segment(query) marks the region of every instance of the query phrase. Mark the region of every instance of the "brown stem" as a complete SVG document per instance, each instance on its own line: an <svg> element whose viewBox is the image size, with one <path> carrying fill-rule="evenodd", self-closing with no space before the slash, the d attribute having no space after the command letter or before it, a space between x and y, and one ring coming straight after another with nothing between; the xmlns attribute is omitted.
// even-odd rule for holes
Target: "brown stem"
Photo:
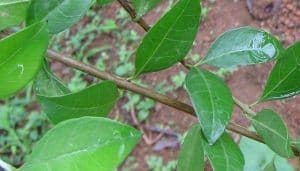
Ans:
<svg viewBox="0 0 300 171"><path fill-rule="evenodd" d="M128 0L118 0L118 1L123 8L128 12L131 17L131 18L135 19L136 17L136 13L135 11L127 1ZM255 112L251 110L251 109L248 105L244 104L240 101L237 98L233 97L235 104L245 112L248 114L253 115L251 116L255 115ZM138 21L137 19L137 24L138 24L147 32L151 27L145 21L141 16ZM184 60L180 61L180 63L188 70L190 69L190 65L189 67Z"/></svg>
<svg viewBox="0 0 300 171"><path fill-rule="evenodd" d="M153 139L148 137L144 129L141 125L136 116L135 110L132 104L131 108L131 112L130 112L132 119L134 123L143 134L142 139L143 137L143 139L147 145L152 145L158 141L162 138L164 134L162 133L161 133Z"/></svg>
<svg viewBox="0 0 300 171"><path fill-rule="evenodd" d="M254 132L249 131L245 128L239 125L232 122L227 126L227 129L234 132L242 135L260 142L264 143L262 139ZM136 17L136 13L135 11L127 1L128 0L118 0L118 1L122 7L126 10L134 21L135 21ZM235 104L241 109L248 114L252 115L253 117L256 113L247 105L243 103L239 100L237 98L233 97ZM143 28L146 32L150 30L151 27L145 21L141 16L136 22L139 25ZM195 115L195 114L192 107L185 104L181 105L185 108L178 107L180 108L179 110ZM184 60L180 61L180 62L185 68L189 70L191 66L188 66ZM296 155L299 155L300 152L298 150L295 146L292 146L293 150ZM170 104L175 104L172 99L168 98L173 102ZM177 106L171 106L177 108L178 110ZM163 103L167 105L169 104ZM189 112L193 111L192 112L192 113Z"/></svg>
<svg viewBox="0 0 300 171"><path fill-rule="evenodd" d="M183 111L192 115L194 115L194 111L192 107L189 105L168 97L157 92L153 90L142 87L134 84L126 80L111 74L110 73L97 70L94 66L80 62L64 56L58 53L48 49L47 54L48 52L48 57L55 60L65 64L66 65L77 69L87 73L101 79L114 81L118 86L120 88L132 91L136 93L140 94L155 100L159 102L175 108L179 110Z"/></svg>
<svg viewBox="0 0 300 171"><path fill-rule="evenodd" d="M179 62L183 65L181 66L183 66L188 70L192 69L191 68L190 65L189 67L183 59L182 61Z"/></svg>
<svg viewBox="0 0 300 171"><path fill-rule="evenodd" d="M87 73L98 78L105 80L110 80L115 82L119 88L125 89L142 95L169 106L184 112L193 116L196 116L193 107L187 104L159 93L153 90L139 86L130 82L127 80L118 77L109 73L97 70L94 66L77 61L66 57L51 50L47 50L48 57L52 59L60 62L66 65L77 69ZM231 131L242 135L257 141L264 143L264 142L255 132L249 131L245 128L235 123L230 122L226 129ZM151 27L147 24L143 18L136 19L136 13L129 3L125 0L117 0L130 15L132 19L136 21L145 31L149 31ZM249 112L251 115L253 111L238 100L234 97L235 103L242 109L247 111L244 112ZM294 146L291 146L294 152L296 156L300 155L298 149ZM183 62L181 63L188 69L189 67Z"/></svg>
<svg viewBox="0 0 300 171"><path fill-rule="evenodd" d="M255 116L256 114L249 106L249 105L243 103L239 100L237 98L233 97L233 99L236 105L247 114L249 114L251 116Z"/></svg>
<svg viewBox="0 0 300 171"><path fill-rule="evenodd" d="M122 7L126 10L131 17L133 21L134 21L140 25L145 31L149 31L150 27L151 28L142 17L138 18L137 19L137 15L135 11L132 7L127 1L128 0L118 0L118 1Z"/></svg>
<svg viewBox="0 0 300 171"><path fill-rule="evenodd" d="M66 57L58 53L48 49L47 53L49 58L57 61L73 68L75 68L93 76L103 80L110 80L115 82L119 88L128 90L142 95L169 106L184 112L193 116L196 116L195 111L194 113L193 107L185 103L179 101L175 99L159 93L151 89L145 88L130 82L125 79L118 77L107 72L97 70L94 66L77 61L71 58ZM245 128L232 122L226 128L231 131L242 135L260 142L264 142L255 132L249 131ZM293 145L293 149L296 155L300 155L298 151Z"/></svg>

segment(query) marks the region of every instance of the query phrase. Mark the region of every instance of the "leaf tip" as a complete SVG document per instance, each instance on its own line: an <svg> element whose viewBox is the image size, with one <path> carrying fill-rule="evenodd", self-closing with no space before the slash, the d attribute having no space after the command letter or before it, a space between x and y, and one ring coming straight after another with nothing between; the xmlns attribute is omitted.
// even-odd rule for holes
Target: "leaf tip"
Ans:
<svg viewBox="0 0 300 171"><path fill-rule="evenodd" d="M207 140L209 145L212 145L216 143L216 142L221 136L224 131L220 132L222 133L212 133L209 135L208 135L204 133L204 137L205 136Z"/></svg>

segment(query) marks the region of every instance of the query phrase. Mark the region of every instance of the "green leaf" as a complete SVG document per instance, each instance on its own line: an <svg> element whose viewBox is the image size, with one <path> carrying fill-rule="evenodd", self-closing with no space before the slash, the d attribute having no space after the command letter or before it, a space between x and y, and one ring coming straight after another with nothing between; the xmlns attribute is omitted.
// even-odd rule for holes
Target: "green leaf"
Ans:
<svg viewBox="0 0 300 171"><path fill-rule="evenodd" d="M105 5L110 3L114 0L97 0L97 3L100 5Z"/></svg>
<svg viewBox="0 0 300 171"><path fill-rule="evenodd" d="M261 100L270 100L287 98L295 95L300 93L300 76L299 78L300 72L300 42L297 42L286 50L283 57L279 59L271 72L263 93Z"/></svg>
<svg viewBox="0 0 300 171"><path fill-rule="evenodd" d="M204 151L202 145L202 141L201 130L200 126L197 124L190 128L185 138L180 150L179 157L177 165L177 171L199 171L204 170Z"/></svg>
<svg viewBox="0 0 300 171"><path fill-rule="evenodd" d="M71 171L79 170L86 171L113 171L125 158L128 155L140 138L141 134L133 128L108 119L97 117L82 117L84 118L73 119L63 122L57 125L52 129L34 146L31 154L27 158L25 165L18 170L23 171L42 171L40 170Z"/></svg>
<svg viewBox="0 0 300 171"><path fill-rule="evenodd" d="M57 123L69 119L81 117L86 116L91 116L106 117L109 113L118 99L119 95L117 87L114 82L108 81L103 81L102 83L91 86L81 91L74 93L64 95L55 97L51 97L40 95L37 96L42 106L43 111L47 114L48 118L54 123Z"/></svg>
<svg viewBox="0 0 300 171"><path fill-rule="evenodd" d="M11 26L13 26L19 24L23 21L25 20L26 13L30 2L30 0L0 0L0 31Z"/></svg>
<svg viewBox="0 0 300 171"><path fill-rule="evenodd" d="M213 144L222 134L231 118L232 113L234 104L230 89L227 86L222 79L211 73L207 71L195 68L192 68L189 72L187 76L185 81L185 85L201 125L203 131L205 136L208 140L210 144Z"/></svg>
<svg viewBox="0 0 300 171"><path fill-rule="evenodd" d="M53 34L58 33L70 27L75 23L79 21L94 2L94 0L32 0L32 2L29 8L27 18L26 20L28 25L32 24L38 21L45 20L47 20L49 32Z"/></svg>
<svg viewBox="0 0 300 171"><path fill-rule="evenodd" d="M300 140L294 142L293 143L299 151L300 149Z"/></svg>
<svg viewBox="0 0 300 171"><path fill-rule="evenodd" d="M177 4L151 28L144 38L136 53L135 68L135 77L136 77L143 73L158 71L169 67L182 60L186 55L192 46L192 45L197 33L200 20L200 15L201 11L200 4L200 0L180 0Z"/></svg>
<svg viewBox="0 0 300 171"><path fill-rule="evenodd" d="M274 162L275 158L273 158L271 162L268 164L267 165L263 170L264 171L277 171L275 164L275 160Z"/></svg>
<svg viewBox="0 0 300 171"><path fill-rule="evenodd" d="M255 116L251 119L253 125L258 134L262 137L266 144L275 152L283 157L292 157L293 153L291 149L291 144L289 138L288 130L286 126L283 121L278 114L273 111L269 109L265 109L260 112Z"/></svg>
<svg viewBox="0 0 300 171"><path fill-rule="evenodd" d="M242 137L240 141L240 145L239 145L245 159L245 162L244 171L263 171L272 160L274 160L274 164L277 170L280 171L294 171L293 167L291 165L288 161L287 159L281 157L275 153L267 146L266 145L251 139L244 137Z"/></svg>
<svg viewBox="0 0 300 171"><path fill-rule="evenodd" d="M0 41L0 98L6 98L23 88L26 84L32 80L40 68L42 62L43 56L47 48L48 44L48 33L46 29L46 25L43 21L42 23L38 23L24 29L1 40Z"/></svg>
<svg viewBox="0 0 300 171"><path fill-rule="evenodd" d="M240 28L233 29L224 33L219 37L215 41L208 51L203 63L222 68L233 68L239 66L249 65L254 64L267 62L274 59L278 57L283 49L282 44L274 37L268 33L264 31L249 27L242 27Z"/></svg>
<svg viewBox="0 0 300 171"><path fill-rule="evenodd" d="M243 171L244 165L245 163L243 155L238 146L233 140L227 133L224 133L217 142L213 145L212 146L208 145L205 141L202 141L207 156L209 160L214 171Z"/></svg>
<svg viewBox="0 0 300 171"><path fill-rule="evenodd" d="M132 4L136 11L137 15L136 17L139 18L141 17L155 7L162 1L160 0L132 0Z"/></svg>
<svg viewBox="0 0 300 171"><path fill-rule="evenodd" d="M69 89L51 72L49 67L47 63L47 61L45 61L42 68L36 77L34 86L36 94L44 96L59 96L71 93Z"/></svg>

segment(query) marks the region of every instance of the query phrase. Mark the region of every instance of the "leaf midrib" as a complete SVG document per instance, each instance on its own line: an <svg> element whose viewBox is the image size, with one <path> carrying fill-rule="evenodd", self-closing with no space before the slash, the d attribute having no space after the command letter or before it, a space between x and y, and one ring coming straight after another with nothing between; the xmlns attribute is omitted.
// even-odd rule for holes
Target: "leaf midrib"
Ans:
<svg viewBox="0 0 300 171"><path fill-rule="evenodd" d="M199 138L201 138L201 137L198 136L200 135L196 135L194 136L193 136L191 141L193 145L194 144L197 143ZM203 146L202 145L198 147L201 148L202 148L202 152L204 151L203 148ZM200 130L198 128L195 129L199 130L199 132L197 130L196 133L201 133L200 132ZM191 163L192 160L188 160L188 163ZM192 167L192 165L188 164L187 165ZM201 139L200 139L201 143L202 144L202 143ZM201 154L203 155L205 153Z"/></svg>
<svg viewBox="0 0 300 171"><path fill-rule="evenodd" d="M29 46L31 44L29 43L24 46L21 46L13 53L6 58L6 60L4 60L4 61L0 63L0 67L1 67L7 63L13 58L23 49ZM27 41L24 41L24 43L26 42L30 42L36 38L37 36L38 35L39 35L44 28L44 25L42 25L37 33ZM25 31L29 31L27 30L22 30ZM6 41L4 40L6 39L2 40L2 41ZM14 36L16 35L11 35Z"/></svg>
<svg viewBox="0 0 300 171"><path fill-rule="evenodd" d="M21 3L29 3L29 0L20 0L18 1L8 2L4 3L0 3L0 8L3 6L7 6L16 4Z"/></svg>
<svg viewBox="0 0 300 171"><path fill-rule="evenodd" d="M286 137L284 137L281 135L275 130L266 125L259 121L255 119L252 119L252 121L253 121L259 125L267 129L275 134L285 141L287 142L287 141Z"/></svg>
<svg viewBox="0 0 300 171"><path fill-rule="evenodd" d="M154 55L158 50L159 49L166 38L168 34L169 34L173 27L182 16L185 11L191 0L186 0L188 1L185 6L182 10L180 14L180 16L179 14L175 21L168 29L166 33L159 43L157 47L155 49L152 54L147 60L143 66L144 67L141 67L139 71L135 74L136 76L139 75L152 59Z"/></svg>
<svg viewBox="0 0 300 171"><path fill-rule="evenodd" d="M45 68L46 75L50 81L53 86L54 84L56 88L57 87L57 90L60 91L61 94L66 94L70 93L69 89L56 77L46 69ZM59 86L56 86L56 82L61 85L61 86L65 88L65 90L64 90ZM54 98L56 96L60 94L55 94L57 95L53 95ZM68 90L68 92L65 91Z"/></svg>
<svg viewBox="0 0 300 171"><path fill-rule="evenodd" d="M83 13L78 14L80 15L74 16L69 16L64 13L65 12L61 10L60 7L65 1L61 1L61 3L58 3L57 6L50 10L47 15L43 17L43 19L47 19L52 13L54 11L58 9L58 10L64 17L69 18L75 17L79 17L83 15Z"/></svg>
<svg viewBox="0 0 300 171"><path fill-rule="evenodd" d="M47 67L45 65L47 64L44 64L42 70L46 73L45 76L49 79L47 80L51 80L50 81L49 85L50 84L54 85L57 89L54 91L56 92L60 91L61 94L55 93L55 95L47 95L47 97L57 97L55 96L65 95L71 93L69 89L65 86L63 82L56 77L50 72L49 71ZM42 96L46 97L46 96L41 93L37 92L36 93L37 96ZM61 85L61 86L65 88L65 90L64 90L59 86L56 85L56 82Z"/></svg>
<svg viewBox="0 0 300 171"><path fill-rule="evenodd" d="M127 141L129 139L133 139L138 137L136 136L128 136L126 137L121 139L117 139L113 138L114 139L107 141L110 143L100 143L102 144L97 143L93 145L91 145L85 148L76 150L71 152L66 153L51 157L52 158L46 158L42 160L35 160L32 162L24 166L27 166L25 167L31 166L38 162L48 164L52 161L58 160L67 157L74 156L82 154L86 153L85 152L89 153L89 151L91 151L96 150L112 143L115 143L121 141ZM97 145L96 147L94 146Z"/></svg>
<svg viewBox="0 0 300 171"><path fill-rule="evenodd" d="M295 67L287 74L286 75L283 79L278 82L272 89L268 91L268 93L264 95L261 99L264 99L269 96L272 92L274 90L280 86L282 82L284 82L291 74L297 70L297 66Z"/></svg>
<svg viewBox="0 0 300 171"><path fill-rule="evenodd" d="M226 53L221 53L223 54L213 57L212 57L208 59L203 61L203 63L205 63L221 58L224 56L225 56L235 53L242 52L246 52L251 51L249 52L253 51L264 52L262 53L267 54L261 49L263 48L254 48L256 49L252 48L247 48L249 49L238 50L230 51Z"/></svg>
<svg viewBox="0 0 300 171"><path fill-rule="evenodd" d="M220 140L220 144L222 149L224 153L226 164L226 171L229 171L229 162L230 164L229 159L227 153L223 144L222 140Z"/></svg>
<svg viewBox="0 0 300 171"><path fill-rule="evenodd" d="M215 108L212 97L212 93L207 81L205 76L201 71L197 70L199 74L203 80L204 83L207 88L209 94L210 102L212 109L212 116L213 118L212 123L212 127L214 131L215 126L214 128L215 118Z"/></svg>
<svg viewBox="0 0 300 171"><path fill-rule="evenodd" d="M77 110L85 110L90 109L90 110L94 109L108 105L113 104L117 101L117 98L111 101L103 103L100 105L91 106L87 107L89 106L85 107L75 107L69 106L62 104L59 103L50 99L52 97L40 96L41 97L45 98L49 101L58 106L70 109Z"/></svg>

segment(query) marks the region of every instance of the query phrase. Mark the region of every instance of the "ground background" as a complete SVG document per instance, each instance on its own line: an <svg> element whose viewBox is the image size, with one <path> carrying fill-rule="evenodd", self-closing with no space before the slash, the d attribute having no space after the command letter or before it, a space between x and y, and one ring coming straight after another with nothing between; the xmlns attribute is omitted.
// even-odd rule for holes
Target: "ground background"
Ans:
<svg viewBox="0 0 300 171"><path fill-rule="evenodd" d="M51 47L56 50L66 55L71 55L79 60L94 64L101 70L106 70L127 78L133 70L133 53L145 32L136 24L131 22L125 11L120 9L119 3L115 2L107 7L96 7L88 13L86 17L71 29L53 38ZM171 171L175 166L175 162L179 148L179 143L184 133L196 120L191 117L164 105L152 101L125 91L124 96L117 104L110 117L127 123L134 124L134 115L139 120L140 125L144 127L147 138L141 141L131 155L119 170L134 171L152 170L159 171ZM193 49L187 57L191 60L195 60L204 55L215 38L223 32L233 27L250 25L268 30L283 40L285 47L300 39L300 0L282 0L280 4L277 0L252 0L252 5L247 4L247 0L203 0L203 20ZM0 156L11 163L22 165L24 153L29 152L32 143L39 139L41 134L51 127L42 114L29 87L17 97L4 102L0 102L0 112L9 114L9 120L12 130L0 130ZM233 92L233 94L244 102L251 104L260 96L273 63L246 67L233 71L216 71L219 75L223 76ZM179 64L159 73L145 74L137 83L144 84L181 101L190 103L182 86L186 69ZM293 137L300 137L300 96L280 102L269 102L255 106L257 111L265 107L272 108L279 112L287 124ZM70 69L58 63L53 62L51 66L52 70L67 83L69 88L75 91L79 90L98 80L94 79L79 72ZM161 4L145 16L145 20L152 25L174 1L171 0L162 0ZM233 120L243 125L248 126L247 122L239 115L239 110L235 109ZM155 140L160 133L165 133L160 139ZM17 134L21 138L15 138L12 134ZM292 161L296 168L298 162ZM10 115L17 114L17 116Z"/></svg>

